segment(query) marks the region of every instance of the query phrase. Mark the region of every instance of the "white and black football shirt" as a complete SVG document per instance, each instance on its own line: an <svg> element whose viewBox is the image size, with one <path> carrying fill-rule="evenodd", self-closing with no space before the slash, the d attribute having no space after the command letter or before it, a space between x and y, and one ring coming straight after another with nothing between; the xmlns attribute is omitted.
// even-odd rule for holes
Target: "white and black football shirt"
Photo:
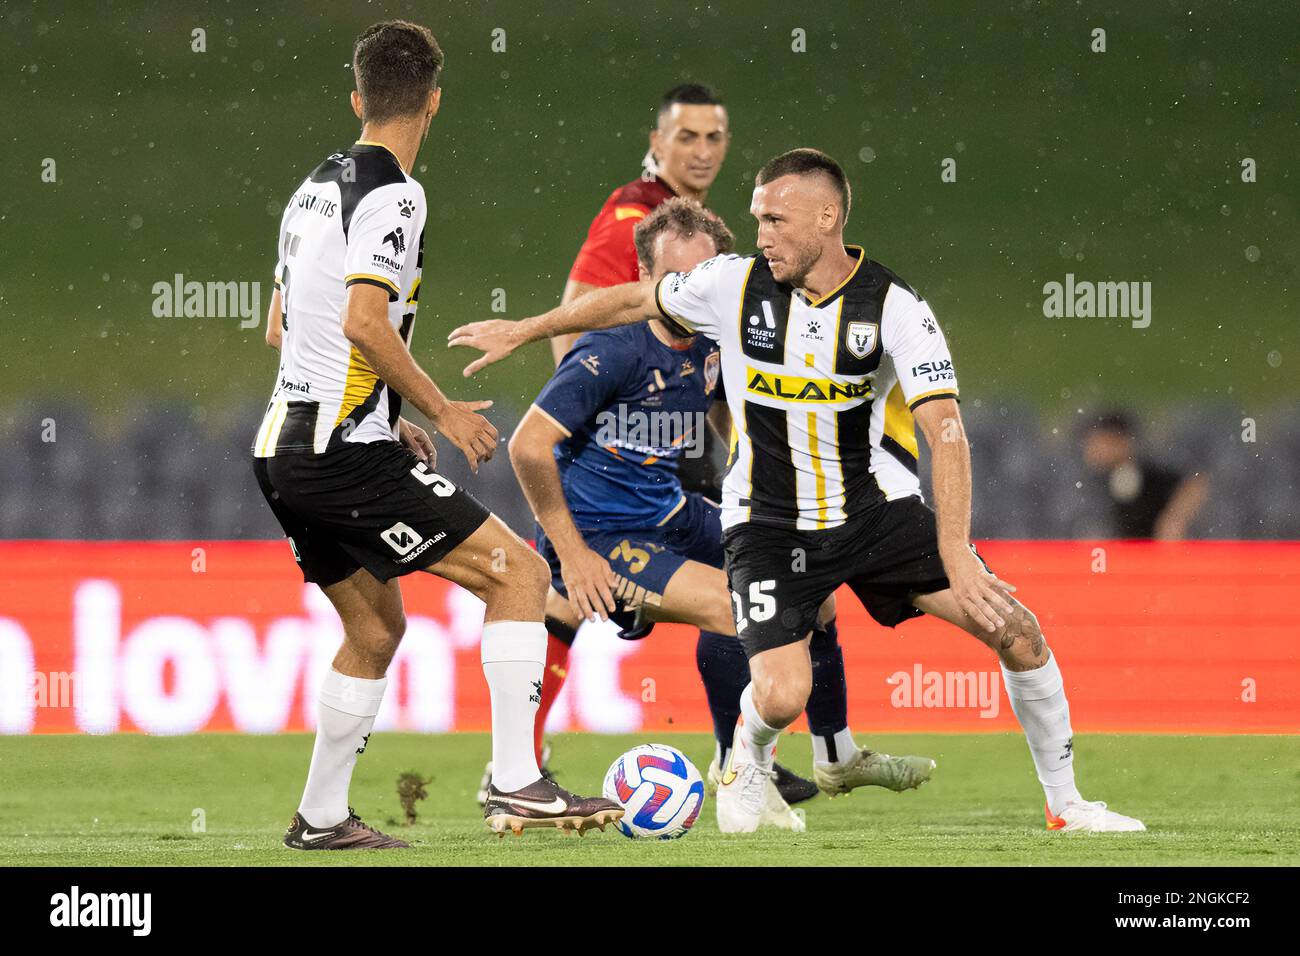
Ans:
<svg viewBox="0 0 1300 956"><path fill-rule="evenodd" d="M718 255L687 273L668 273L656 286L657 303L664 317L686 331L704 334L719 344L725 392L734 423L730 466L723 487L722 525L728 527L749 521L803 530L835 527L879 501L921 495L917 471L918 448L912 410L925 401L958 396L956 376L945 339L927 303L890 270L867 258L860 247L848 246L858 265L839 287L812 301L799 290L775 280L763 256Z"/></svg>
<svg viewBox="0 0 1300 956"><path fill-rule="evenodd" d="M297 189L283 213L275 278L282 300L282 344L278 379L252 449L256 458L285 453L322 453L346 443L396 439L401 400L375 373L342 332L341 319L348 285L365 282L386 290L389 298L389 320L409 347L419 292L426 207L423 187L403 171L393 153L381 144L361 142L323 161Z"/></svg>

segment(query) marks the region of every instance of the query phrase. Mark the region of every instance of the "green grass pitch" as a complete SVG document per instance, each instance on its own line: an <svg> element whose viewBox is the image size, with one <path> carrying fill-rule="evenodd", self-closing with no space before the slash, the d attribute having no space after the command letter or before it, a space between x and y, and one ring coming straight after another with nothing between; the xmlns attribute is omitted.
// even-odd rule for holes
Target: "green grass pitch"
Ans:
<svg viewBox="0 0 1300 956"><path fill-rule="evenodd" d="M918 791L900 795L872 789L831 801L821 796L805 804L807 833L765 831L747 836L719 834L710 802L693 831L680 841L629 841L611 830L581 838L543 829L499 839L487 830L473 797L490 744L483 734L437 735L376 733L355 773L351 798L364 820L416 843L411 852L291 852L278 842L300 795L312 742L306 735L266 736L205 735L181 738L54 736L0 738L0 865L713 865L1300 865L1300 841L1295 824L1300 778L1300 748L1295 737L1078 736L1076 766L1084 794L1146 821L1146 834L1064 835L1045 832L1041 796L1024 741L1017 735L887 735L870 740L880 750L933 756L939 764L933 780ZM596 792L613 757L647 736L559 735L552 763L561 782L579 791ZM432 780L414 826L405 827L396 789L397 776L408 769ZM782 738L780 759L798 772L810 773L811 753L806 734ZM711 754L711 738L701 733L656 736L684 750L704 770Z"/></svg>

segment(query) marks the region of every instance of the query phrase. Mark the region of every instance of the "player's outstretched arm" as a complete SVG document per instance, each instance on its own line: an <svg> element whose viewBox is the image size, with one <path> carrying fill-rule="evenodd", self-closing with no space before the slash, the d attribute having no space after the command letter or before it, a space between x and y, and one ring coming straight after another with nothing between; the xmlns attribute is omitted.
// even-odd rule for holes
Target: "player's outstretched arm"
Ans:
<svg viewBox="0 0 1300 956"><path fill-rule="evenodd" d="M562 574L570 604L581 617L588 620L598 617L603 620L616 609L612 590L613 574L608 561L588 547L574 521L564 496L563 486L554 456L554 447L567 436L556 422L535 405L529 409L510 440L508 447L511 462L528 503L560 560Z"/></svg>
<svg viewBox="0 0 1300 956"><path fill-rule="evenodd" d="M971 548L970 535L971 505L971 471L969 445L955 399L943 398L917 405L912 414L924 435L931 454L931 473L935 502L940 556L952 590L958 601L970 617L992 633L1005 624L1004 615L1011 615L1014 609L1007 596L1016 589L989 572Z"/></svg>
<svg viewBox="0 0 1300 956"><path fill-rule="evenodd" d="M342 317L342 331L380 379L427 416L437 429L465 454L472 470L476 473L480 462L490 459L494 453L498 437L495 427L477 411L491 406L491 401L458 402L448 399L416 362L388 318L388 292L371 284L353 284L349 289Z"/></svg>
<svg viewBox="0 0 1300 956"><path fill-rule="evenodd" d="M486 366L505 359L517 348L530 342L568 332L582 332L631 324L660 315L655 300L655 284L651 279L596 290L538 316L517 321L491 320L464 325L452 331L447 339L450 347L467 346L485 353L463 369L467 378Z"/></svg>

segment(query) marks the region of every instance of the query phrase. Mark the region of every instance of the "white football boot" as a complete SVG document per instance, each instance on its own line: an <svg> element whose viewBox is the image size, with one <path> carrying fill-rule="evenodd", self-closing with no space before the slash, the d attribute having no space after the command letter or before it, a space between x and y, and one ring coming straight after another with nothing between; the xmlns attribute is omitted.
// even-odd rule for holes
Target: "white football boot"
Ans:
<svg viewBox="0 0 1300 956"><path fill-rule="evenodd" d="M1141 821L1109 810L1105 802L1097 801L1086 801L1081 799L1067 804L1059 815L1054 815L1045 804L1045 814L1048 831L1097 833L1106 832L1134 832L1145 831L1146 827Z"/></svg>
<svg viewBox="0 0 1300 956"><path fill-rule="evenodd" d="M781 795L776 785L776 777L774 771L769 777L765 790L759 826L790 830L796 832L803 832L807 829L803 814L792 809ZM716 758L710 763L706 776L706 795L716 799L722 777L722 772ZM721 828L721 819L719 815L719 824Z"/></svg>
<svg viewBox="0 0 1300 956"><path fill-rule="evenodd" d="M830 797L847 794L857 787L877 786L897 792L917 788L930 779L936 764L932 758L917 756L895 756L863 749L857 751L850 760L839 763L815 763L813 777L820 789Z"/></svg>

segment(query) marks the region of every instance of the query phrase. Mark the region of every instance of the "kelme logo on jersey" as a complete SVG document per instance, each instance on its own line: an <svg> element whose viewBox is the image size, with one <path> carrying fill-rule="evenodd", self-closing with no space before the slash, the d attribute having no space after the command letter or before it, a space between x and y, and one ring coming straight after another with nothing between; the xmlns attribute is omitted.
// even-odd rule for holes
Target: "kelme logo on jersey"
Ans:
<svg viewBox="0 0 1300 956"><path fill-rule="evenodd" d="M878 336L878 325L870 322L850 322L847 327L846 334L846 344L850 352L858 358L864 358L874 350Z"/></svg>
<svg viewBox="0 0 1300 956"><path fill-rule="evenodd" d="M747 367L747 392L785 401L826 403L869 398L873 397L871 380L842 383L827 379L817 379L769 373Z"/></svg>

